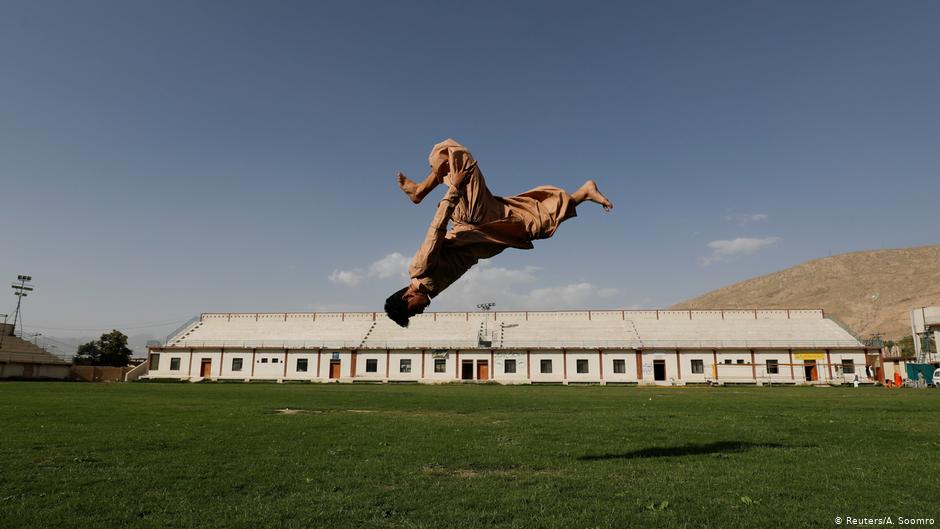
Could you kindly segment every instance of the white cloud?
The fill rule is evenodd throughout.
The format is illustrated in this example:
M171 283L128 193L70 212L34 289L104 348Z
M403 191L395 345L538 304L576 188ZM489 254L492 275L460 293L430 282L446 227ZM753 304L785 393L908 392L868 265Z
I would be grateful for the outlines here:
M353 270L334 270L329 277L330 281L337 284L343 284L347 286L354 287L360 283L362 279L362 275Z
M495 301L497 310L522 310L590 308L603 301L606 307L607 301L621 293L617 288L603 287L584 281L556 286L537 286L540 267L532 266L513 268L494 266L487 260L482 260L433 301L434 310L475 310L476 304ZM411 259L395 251L377 260L364 269L334 270L328 279L333 283L356 287L368 278L382 279L395 278L408 279L407 269Z
M368 270L368 276L383 279L395 276L399 276L403 278L408 278L407 270L411 260L398 252L393 252L378 260L371 264Z
M616 296L620 293L619 289L599 287L589 282L580 282L557 286L521 289L519 285L530 285L538 280L537 274L542 268L531 266L516 268L497 267L484 260L468 272L437 298L434 302L434 310L474 310L477 304L485 302L496 302L496 310L534 310L588 308L602 300Z
M411 260L398 252L393 252L370 264L366 271L360 268L356 268L349 270L334 270L329 277L330 281L337 284L343 284L350 287L354 287L360 284L365 277L384 279L397 276L407 280L408 277L407 270Z
M765 222L769 220L769 215L765 213L748 213L744 214L740 213L730 213L724 216L727 222L733 222L742 227L754 222Z
M781 241L781 237L768 237L766 238L738 238L731 240L717 240L709 242L706 246L712 250L712 254L707 257L702 258L702 263L706 266L716 262L720 262L739 255L750 255L758 252L766 248L774 246Z

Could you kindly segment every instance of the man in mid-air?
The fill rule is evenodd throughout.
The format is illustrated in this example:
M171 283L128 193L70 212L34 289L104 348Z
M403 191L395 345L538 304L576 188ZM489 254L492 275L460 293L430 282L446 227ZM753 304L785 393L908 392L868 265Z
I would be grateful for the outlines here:
M439 205L422 245L415 255L409 268L411 283L387 298L385 305L387 316L401 326L407 328L410 316L422 313L431 301L480 260L495 256L507 248L533 249L532 240L550 238L562 222L576 216L576 206L585 201L595 202L609 212L614 206L598 189L594 181L588 180L572 194L554 186L541 186L516 196L500 197L492 195L476 162L468 150L451 138L434 146L429 157L431 172L423 182L415 183L399 172L397 176L399 186L416 205L442 182L449 187ZM448 222L454 223L448 232Z

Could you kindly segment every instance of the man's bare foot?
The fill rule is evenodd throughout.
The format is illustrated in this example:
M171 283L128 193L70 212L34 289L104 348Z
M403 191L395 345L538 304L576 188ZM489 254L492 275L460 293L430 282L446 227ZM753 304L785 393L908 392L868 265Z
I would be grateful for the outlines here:
M421 198L418 194L418 185L413 181L400 172L398 172L397 177L398 185L413 203L417 204L421 202Z
M613 208L613 204L598 189L596 183L592 180L587 180L579 189L572 194L572 198L578 203L588 200L599 204L603 207L605 211L609 211Z

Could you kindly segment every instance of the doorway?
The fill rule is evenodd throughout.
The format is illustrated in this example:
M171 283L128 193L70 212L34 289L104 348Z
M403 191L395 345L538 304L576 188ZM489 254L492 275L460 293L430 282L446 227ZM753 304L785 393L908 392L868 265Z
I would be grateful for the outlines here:
M804 369L804 373L805 381L817 381L818 379L817 368L815 360L805 360L803 365Z
M211 363L212 363L211 359L205 359L205 358L201 360L200 373L201 378L209 378L211 374Z
M473 380L473 360L463 360L461 363L461 380Z
M329 379L336 379L340 378L341 368L341 360L330 360L329 371Z
M489 373L489 366L487 360L477 361L477 380L484 381L489 380L488 371Z
M666 371L665 360L654 360L653 364L654 372L654 381L666 381Z

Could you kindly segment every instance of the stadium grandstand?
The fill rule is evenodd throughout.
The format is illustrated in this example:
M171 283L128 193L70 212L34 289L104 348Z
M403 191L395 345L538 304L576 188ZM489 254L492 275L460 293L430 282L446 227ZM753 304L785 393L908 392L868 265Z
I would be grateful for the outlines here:
M674 385L697 384L833 384L875 381L866 374L866 354L877 354L877 349L868 349L852 332L817 309L786 310L637 310L426 313L412 318L409 328L400 328L383 313L206 313L188 322L162 344L150 346L145 379L242 380L440 383L466 381L518 384L534 383L645 384Z
M0 368L0 379L66 379L70 372L70 364L64 360L29 341L24 340L14 335L13 324L0 324Z

